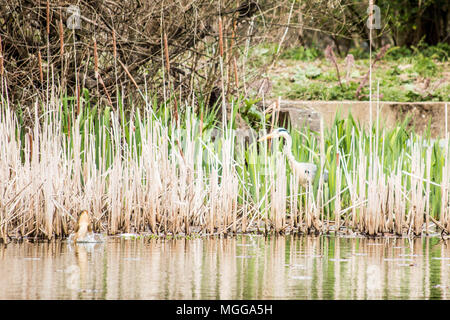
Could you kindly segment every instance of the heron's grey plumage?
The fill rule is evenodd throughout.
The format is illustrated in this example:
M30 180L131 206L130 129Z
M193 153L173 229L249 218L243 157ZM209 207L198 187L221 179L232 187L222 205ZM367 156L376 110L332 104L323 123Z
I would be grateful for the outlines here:
M268 138L283 137L286 142L283 151L289 162L294 174L298 179L300 184L305 187L314 181L317 171L317 167L314 163L304 162L300 162L296 161L293 155L292 150L292 139L287 130L283 128L280 128L275 130L270 134L260 139ZM329 181L328 180L328 171L324 169L323 177L325 182Z

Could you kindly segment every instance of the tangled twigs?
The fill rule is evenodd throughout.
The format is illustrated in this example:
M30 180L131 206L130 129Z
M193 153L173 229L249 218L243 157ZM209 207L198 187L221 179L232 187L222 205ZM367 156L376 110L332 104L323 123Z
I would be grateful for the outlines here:
M150 84L154 94L165 84L159 75L164 62L170 61L170 76L165 79L172 79L173 90L193 90L190 84L192 74L203 78L209 69L214 69L214 63L218 60L213 50L204 50L217 45L217 31L213 28L218 16L244 20L260 11L251 10L236 17L235 12L241 12L240 7L246 1L237 2L229 0L221 2L225 9L221 14L216 4L206 0L196 0L184 5L178 1L152 1L148 2L124 1L69 1L61 2L30 0L31 1L11 0L7 5L0 7L0 74L7 74L9 92L11 101L33 101L32 97L36 95L36 89L49 88L43 82L52 80L65 86L68 94L77 95L77 78L81 87L91 91L99 83L102 88L98 94L105 95L111 105L117 97L115 93L118 87L125 89L121 96L131 95L138 89L143 89L145 83ZM161 53L161 37L164 33L166 49L165 58ZM223 41L227 41L232 30L224 30ZM236 37L236 42L244 42L246 37ZM190 70L195 60L197 70ZM117 60L123 66L117 68Z

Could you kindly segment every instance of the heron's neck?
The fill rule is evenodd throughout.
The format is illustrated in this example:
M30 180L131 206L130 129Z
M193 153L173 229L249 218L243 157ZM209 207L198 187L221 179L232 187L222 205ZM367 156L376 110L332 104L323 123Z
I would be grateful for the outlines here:
M282 135L285 140L285 144L283 150L284 153L290 163L295 163L295 159L293 154L292 151L292 140L290 136L286 134L285 136L284 134Z

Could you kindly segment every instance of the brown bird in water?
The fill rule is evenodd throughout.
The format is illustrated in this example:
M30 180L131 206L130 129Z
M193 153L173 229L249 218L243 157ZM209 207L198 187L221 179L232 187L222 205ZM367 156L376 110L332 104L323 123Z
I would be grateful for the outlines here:
M77 221L75 232L73 239L74 244L78 241L83 241L87 234L92 232L92 227L91 220L87 211L88 210L83 210L79 215Z

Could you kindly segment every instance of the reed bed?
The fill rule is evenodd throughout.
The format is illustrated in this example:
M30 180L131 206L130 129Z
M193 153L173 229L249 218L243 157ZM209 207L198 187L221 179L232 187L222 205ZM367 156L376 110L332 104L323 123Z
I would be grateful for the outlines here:
M329 170L329 181L325 183L320 176L307 188L300 186L281 151L281 143L275 140L271 145L256 142L246 145L233 128L233 122L223 123L220 128L213 124L214 115L204 112L199 120L188 103L177 102L185 112L177 122L170 121L170 113L166 104L157 105L156 100L148 99L144 107L125 113L121 103L115 111L108 107L101 111L89 105L85 91L82 108L77 112L78 99L67 97L51 98L48 103L36 102L34 124L25 128L21 113L13 112L6 100L2 101L0 117L0 236L5 243L11 237L64 238L73 231L77 213L85 209L91 214L96 232L115 234L126 232L157 234L192 234L223 235L241 232L309 233L343 232L349 234L417 236L439 232L450 232L450 196L449 135L440 140L432 140L428 134L422 137L406 130L406 121L389 130L378 124L365 129L350 116L344 119L336 118L332 127L318 134L305 127L301 132L290 130L293 140L293 151L297 160L317 163L320 170ZM229 101L233 110L239 107L239 101Z

